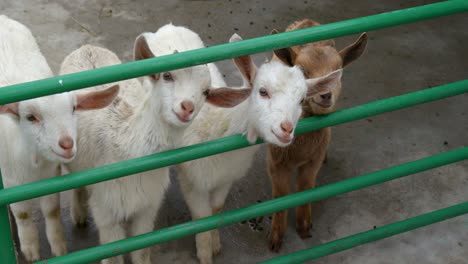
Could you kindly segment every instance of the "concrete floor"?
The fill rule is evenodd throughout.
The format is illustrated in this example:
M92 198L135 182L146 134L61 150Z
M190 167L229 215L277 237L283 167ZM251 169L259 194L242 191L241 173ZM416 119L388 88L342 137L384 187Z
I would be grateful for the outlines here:
M0 2L0 10L5 14L27 25L36 37L53 70L57 71L63 57L81 45L89 43L104 46L114 51L126 62L130 59L134 39L140 32L153 31L168 22L187 26L201 35L208 46L226 42L232 33L237 32L246 39L267 34L274 28L283 29L291 22L304 18L312 18L324 23L337 21L435 2L423 0L387 1L351 1L339 0L317 1L266 1L178 1L132 0L100 1L18 0ZM468 44L468 15L460 14L438 19L371 32L367 52L356 62L345 70L340 109L467 78ZM329 161L320 172L319 184L322 185L468 145L468 94L459 96L342 125L336 126L328 157ZM302 241L295 232L292 213L290 217L287 239L280 253L285 254L413 216L466 201L468 184L468 162L464 161L395 181L321 201L315 207L313 237ZM457 264L468 263L468 215L313 261L321 264L338 263L349 264L432 263ZM221 229L223 251L215 259L215 263L253 263L280 255L267 250L267 238L270 222L266 217L262 224L263 231L252 231L247 224L237 224ZM264 151L258 153L253 170L233 188L227 202L227 210L270 199L270 184L265 172ZM153 258L155 263L196 263L194 237L186 238L154 247ZM157 227L165 227L189 221L190 217L175 181L170 189L157 221ZM75 230L69 223L67 193L64 197L63 219L66 225L70 252L97 245L96 231L92 226L86 230ZM240 80L230 61L218 63L229 84L239 84ZM341 48L355 40L357 35L338 39L337 46ZM51 257L48 246L44 239L42 257ZM262 62L269 54L255 55L257 62ZM42 225L41 237L45 238Z

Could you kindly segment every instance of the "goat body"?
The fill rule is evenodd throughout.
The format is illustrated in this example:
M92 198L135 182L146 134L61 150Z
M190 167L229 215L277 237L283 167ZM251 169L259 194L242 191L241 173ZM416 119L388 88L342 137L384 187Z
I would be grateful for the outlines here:
M76 120L75 111L94 109L105 107L110 103L118 92L118 88L113 88L101 92L87 93L77 96L71 93L63 93L4 105L0 105L0 162L5 186L9 187L37 181L59 175L61 162L70 162L75 157ZM52 77L52 72L30 31L23 25L5 16L0 16L0 86L6 86L45 78ZM37 199L14 203L10 206L16 221L21 250L28 261L34 261L39 260L39 242L37 228L33 222L32 215L33 205ZM47 236L53 255L62 255L67 252L60 215L59 193L39 198L42 212L45 218Z
M143 77L139 80L134 79L118 82L122 92L109 108L91 114L83 113L78 117L80 122L78 144L79 148L77 158L69 165L70 171L78 171L147 155L177 147L182 139L183 132L200 110L205 101L204 93L208 95L208 101L226 96L232 99L243 100L243 94L225 88L222 93L210 90L210 74L207 64ZM71 214L73 222L77 225L83 225L86 220L86 213L88 204L98 229L101 244L125 238L124 223L130 223L130 235L134 236L152 231L154 221L170 181L168 168L159 169L92 185L75 191L72 198ZM197 34L184 27L177 27L170 24L161 28L155 33L143 33L135 41L134 56L136 60L144 59L205 47ZM63 62L61 70L62 74L97 68L121 63L117 56L110 51L102 48L86 45L70 54ZM150 248L130 253L133 263L150 263ZM122 255L102 261L104 263L123 263ZM88 89L101 90L102 86Z
M290 180L295 170L299 170L296 181L297 191L303 191L315 187L317 174L326 158L326 154L331 137L331 128L326 128L296 136L292 144L283 148L270 144L268 145L267 162L267 170L271 180L273 199L290 194ZM290 66L296 65L301 67L306 78L311 78L328 74L347 65L362 55L367 43L367 36L364 32L356 42L338 52L335 47L334 39L316 42L275 51L273 60L280 61ZM334 111L338 98L341 92L341 75L335 83L317 94L308 98L303 104L303 117L327 114ZM273 214L272 225L270 235L270 250L279 251L285 235L287 226L287 210ZM310 203L296 208L296 230L302 238L310 237L312 211ZM286 31L295 30L318 25L320 24L307 18L293 23L287 27Z

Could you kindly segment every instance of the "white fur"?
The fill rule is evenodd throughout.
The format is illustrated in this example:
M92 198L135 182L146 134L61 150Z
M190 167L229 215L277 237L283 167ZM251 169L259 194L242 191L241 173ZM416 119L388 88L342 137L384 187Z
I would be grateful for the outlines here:
M211 81L207 65L171 71L174 81L166 81L161 73L157 81L149 77L142 77L140 82L135 79L120 82L121 94L113 106L90 114L84 113L79 115L78 157L69 165L71 171L77 171L164 151L178 146L184 130L190 122L183 122L177 118L176 113L181 111L180 105L183 100L192 100L195 109L189 120L193 120L206 100L202 92L209 88ZM152 231L154 221L170 181L167 167L93 185L86 187L89 194L89 206L99 231L100 243L106 243L125 238L123 223L130 222L130 235L133 236ZM180 52L205 47L197 34L183 27L177 27L170 24L161 28L155 33L142 33L155 57L170 54L176 50ZM68 56L63 63L61 70L62 74L96 68L121 63L116 55L106 49L85 45ZM72 219L77 224L84 222L86 217L86 204L79 200L85 196L82 191L75 192L72 202ZM151 263L149 249L132 252L131 256L133 263ZM123 263L122 255L102 261L104 263Z
M18 114L6 113L0 113L0 163L5 187L11 187L40 180L59 175L59 167L61 162L69 161L72 157L63 158L64 152L58 144L61 137L68 136L75 140L76 134L76 118L73 113L73 108L76 104L76 98L68 93L54 95L23 101L18 104ZM0 87L45 78L52 77L52 72L30 31L23 25L5 16L0 16ZM21 250L28 261L39 261L39 249L38 230L32 219L32 210L37 199L11 204L11 209L18 225L18 234L20 242ZM40 206L46 221L46 233L53 255L62 255L67 252L60 215L59 194L57 193L39 198ZM40 122L34 123L27 120L26 116L32 113L40 117ZM76 147L72 151L66 154L74 155Z
M174 79L174 82L166 82L162 80L164 76L161 76L158 85L159 94L162 98L160 104L160 112L166 121L180 127L186 127L189 123L182 123L173 112L179 113L181 110L181 102L185 100L190 100L194 103L195 109L194 113L190 117L191 121L198 113L205 101L203 95L203 91L210 88L211 81L209 72L206 65L200 65L198 66L170 71ZM181 52L205 47L203 43L197 34L186 28L169 24L162 27L155 33L144 33L140 36L144 36L152 51L156 57L171 54L175 52Z
M285 66L277 62L270 62L262 65L256 72L255 80L249 80L244 75L244 86L253 81L252 93L248 99L236 107L228 109L215 108L209 105L204 106L198 116L184 134L184 144L189 145L240 133L247 134L249 141L254 142L258 136L270 143L282 146L289 144L280 142L273 132L281 135L281 122L288 121L295 127L302 112L301 101L306 96L307 88L303 75L299 68ZM246 148L180 164L177 166L180 185L186 201L194 219L210 216L223 208L226 197L233 183L245 175L253 161L253 157L260 146L253 146ZM202 264L212 263L212 255L218 253L221 247L218 230L196 234L197 256ZM214 65L210 68L212 75L213 85L226 86ZM270 95L269 99L264 98L258 93L261 87L267 88ZM241 37L232 36L237 41Z

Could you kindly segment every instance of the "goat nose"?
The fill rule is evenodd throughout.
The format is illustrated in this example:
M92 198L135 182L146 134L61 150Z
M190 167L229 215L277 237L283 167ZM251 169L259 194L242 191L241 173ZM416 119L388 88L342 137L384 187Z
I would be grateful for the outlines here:
M194 106L192 102L193 101L185 100L181 102L181 106L182 110L189 113L189 114L193 113L194 110Z
M325 100L330 100L332 96L332 94L331 93L328 93L320 95L321 98Z
M62 137L59 141L59 146L65 150L69 150L73 148L74 144L74 142L72 138L68 136L64 137Z
M284 133L288 135L292 133L293 129L293 126L291 122L287 121L283 121L280 126L281 126L281 128Z

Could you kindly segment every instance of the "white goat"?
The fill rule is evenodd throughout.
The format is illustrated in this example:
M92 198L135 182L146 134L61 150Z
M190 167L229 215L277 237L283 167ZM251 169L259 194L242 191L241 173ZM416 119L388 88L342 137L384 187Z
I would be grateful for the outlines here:
M200 110L205 101L205 94L210 102L223 106L239 103L249 95L248 89L241 90L219 89L212 91L210 87L211 79L207 64L193 67L143 77L140 82L135 79L120 82L121 93L112 106L92 114L82 113L78 118L84 125L79 127L78 152L77 158L69 165L72 172L160 152L176 147L182 139L183 131ZM130 222L130 235L134 236L152 231L154 221L170 181L167 167L89 186L86 191L76 191L72 200L72 219L78 226L86 222L86 204L83 200L89 196L89 206L99 231L100 243L106 243L125 238L123 223ZM136 39L134 47L134 56L136 60L171 54L175 51L184 51L205 47L197 34L184 27L177 27L170 24L161 28L155 33L144 33ZM61 74L96 68L120 63L118 57L107 49L90 46L84 46L71 54L63 61ZM130 253L133 263L150 263L150 251L148 248ZM102 261L104 263L123 263L122 255Z
M118 88L114 87L106 91L90 93L76 96L71 93L58 94L4 105L0 105L0 167L2 171L5 186L10 187L60 175L60 163L68 162L74 158L76 151L75 141L76 137L76 121L75 110L97 109L110 104L118 92ZM51 77L52 73L35 40L30 31L23 25L5 16L0 16L0 87ZM36 199L11 204L11 209L18 225L18 233L21 249L27 261L36 261L40 259L39 250L38 230L32 219L32 209ZM59 193L40 197L40 206L46 222L46 233L53 255L64 255L67 251L60 215Z
M338 81L341 74L341 69L326 76L313 79L305 80L302 71L296 67L289 67L277 62L264 63L258 70L249 56L233 59L243 76L244 84L253 88L249 98L235 108L225 109L216 109L207 104L203 107L198 116L184 134L184 145L189 145L221 137L242 133L247 134L247 139L253 143L259 137L270 143L280 146L286 146L292 142L294 129L302 112L301 103L306 97L321 93L327 93L331 83ZM260 146L252 146L246 148L184 163L177 165L179 182L187 204L194 219L205 217L218 213L222 210L227 195L233 183L245 175L253 161L253 157ZM197 256L202 264L212 263L212 256L220 251L221 246L218 230L196 234ZM215 73L211 77L219 76L213 80L214 85L226 86L224 82L220 76ZM235 33L231 39L231 43L242 39Z

